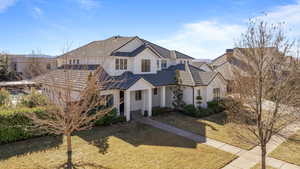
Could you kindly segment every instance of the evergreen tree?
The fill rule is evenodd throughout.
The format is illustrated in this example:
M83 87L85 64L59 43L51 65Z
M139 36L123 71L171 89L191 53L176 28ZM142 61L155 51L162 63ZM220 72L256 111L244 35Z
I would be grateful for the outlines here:
M177 69L175 79L176 84L173 89L173 100L172 104L174 108L175 109L180 111L183 110L184 105L185 107L185 102L183 100L183 93L182 84L181 86L182 82L182 81L180 77L179 71Z

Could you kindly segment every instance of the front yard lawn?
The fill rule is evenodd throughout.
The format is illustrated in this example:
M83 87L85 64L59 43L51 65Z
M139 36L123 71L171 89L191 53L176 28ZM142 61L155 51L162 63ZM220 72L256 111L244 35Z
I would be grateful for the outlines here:
M72 137L73 145L73 164L79 168L94 168L127 169L216 169L221 168L231 161L236 158L236 156L209 146L197 143L187 139L164 131L142 124L132 122L129 123L105 127L97 127L88 131L81 132ZM18 169L57 168L61 168L66 161L66 144L61 142L60 137L41 137L4 145L0 145L0 168Z
M277 147L269 156L274 158L298 165L300 166L300 129L296 134L290 137L290 139L289 139Z
M254 147L254 145L243 142L238 138L236 136L232 131L234 129L246 136L249 136L249 132L240 128L233 128L232 124L230 123L223 123L226 119L226 115L223 113L216 114L205 118L199 119L191 117L177 113L169 113L171 114L166 114L158 116L152 117L153 119L167 124L172 125L178 128L186 130L194 133L200 135L223 142L248 150Z

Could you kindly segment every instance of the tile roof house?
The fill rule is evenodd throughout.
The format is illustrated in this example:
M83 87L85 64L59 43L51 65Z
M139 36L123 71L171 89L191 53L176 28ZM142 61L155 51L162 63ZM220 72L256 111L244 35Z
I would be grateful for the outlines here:
M105 40L95 41L57 57L58 65L59 68L35 79L39 83L43 84L44 91L47 92L47 86L51 85L60 88L64 88L65 84L64 74L70 73L71 81L71 85L73 90L72 97L77 97L80 91L85 87L89 74L95 70L99 66L104 70L105 78L113 80L111 82L105 83L102 94L107 95L112 95L113 104L117 109L120 115L124 115L128 121L131 119L134 112L138 112L143 114L146 110L151 117L153 107L172 107L173 97L172 91L176 83L175 76L177 71L182 82L183 92L183 99L186 104L197 104L196 98L199 94L203 98L201 106L205 107L208 101L225 96L226 88L226 81L220 73L216 72L207 72L190 64L194 58L174 50L170 50L135 36L136 37L130 37L114 36Z

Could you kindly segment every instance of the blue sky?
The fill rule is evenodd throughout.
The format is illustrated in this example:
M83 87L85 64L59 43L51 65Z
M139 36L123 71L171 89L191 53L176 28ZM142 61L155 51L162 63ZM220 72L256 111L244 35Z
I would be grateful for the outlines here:
M268 13L268 19L274 21L287 21L292 29L292 34L294 38L300 35L300 0L262 0L258 1L250 0L216 0L212 1L188 0L153 0L149 1L131 0L122 1L120 0L0 0L0 51L4 51L17 54L27 54L34 50L45 54L56 55L61 54L62 50L66 44L71 44L71 48L75 48L85 44L91 41L104 39L114 35L133 36L137 35L143 38L159 44L168 48L178 50L197 58L214 58L222 54L226 48L232 48L235 40L245 28L246 24L248 18L262 16L263 12Z

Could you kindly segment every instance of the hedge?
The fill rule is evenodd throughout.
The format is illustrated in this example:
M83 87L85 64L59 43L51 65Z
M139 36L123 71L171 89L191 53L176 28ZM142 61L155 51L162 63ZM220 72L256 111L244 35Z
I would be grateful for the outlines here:
M32 125L31 121L21 113L29 113L33 112L40 113L38 112L43 112L46 110L43 108L16 108L14 109L4 109L0 110L0 144L2 144L30 138L37 136L42 135L41 133L34 133L28 130L27 131L27 127Z
M115 109L114 107L112 110L103 116L103 117L96 121L95 125L98 126L105 126L113 124L120 122L122 122L126 121L125 117L123 116L118 116L117 111L116 107Z
M201 118L209 116L213 114L216 114L224 111L226 109L223 106L222 101L210 101L212 102L207 102L207 108L197 108L193 105L192 104L184 106L184 110L181 113L192 117Z
M28 129L28 127L32 126L32 123L30 119L23 115L23 113L46 113L46 108L41 107L37 107L35 108L24 108L4 109L0 110L0 144L3 144L31 138L39 136L45 135L48 133L38 132L32 132L34 131ZM117 115L117 111L118 110L114 109L112 111L108 113L98 120L96 121L95 125L98 126L102 126L114 124L120 122L126 121L125 117Z

